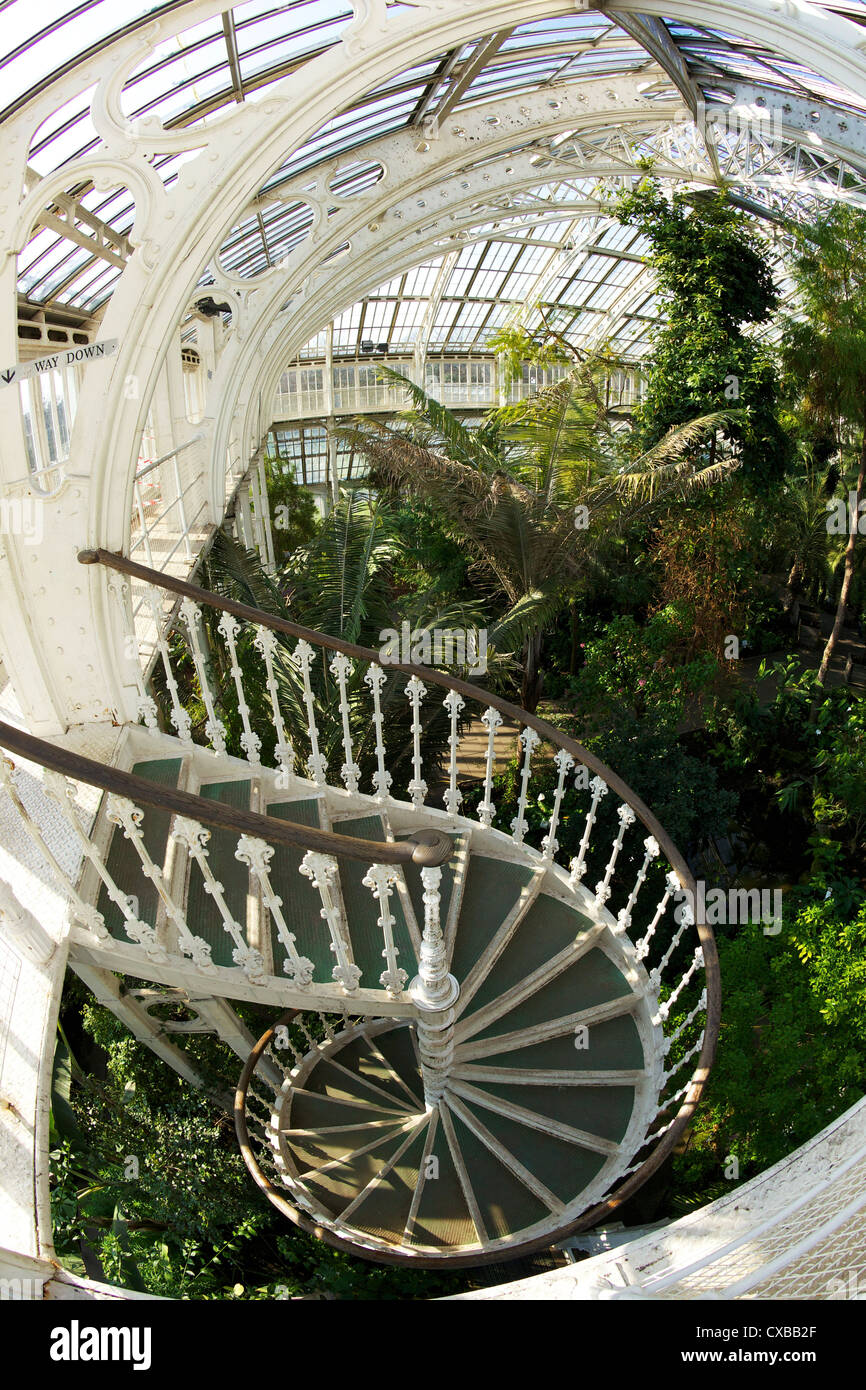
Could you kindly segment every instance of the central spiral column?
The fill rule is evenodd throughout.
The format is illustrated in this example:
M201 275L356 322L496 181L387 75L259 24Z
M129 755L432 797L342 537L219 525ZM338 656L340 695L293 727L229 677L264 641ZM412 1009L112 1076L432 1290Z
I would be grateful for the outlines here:
M454 1005L459 995L459 983L449 972L446 950L440 922L440 887L442 871L439 867L421 868L424 909L424 922L418 974L409 986L409 992L418 1010L417 1034L425 1103L428 1111L433 1110L441 1099L446 1085L454 1047Z

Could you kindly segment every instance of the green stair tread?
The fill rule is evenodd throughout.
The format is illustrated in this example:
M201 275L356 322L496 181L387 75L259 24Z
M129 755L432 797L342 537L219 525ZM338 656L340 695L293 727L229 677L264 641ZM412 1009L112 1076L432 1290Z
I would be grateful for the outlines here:
M359 1081L357 1076L350 1077L323 1058L315 1067L305 1081L303 1089L320 1095L353 1100L363 1104L373 1104L385 1109L389 1108L385 1098L379 1098ZM395 1114L401 1113L405 1116L406 1112L395 1104L393 1108ZM337 1059L342 1065L346 1065L341 1053Z
M327 925L320 916L321 900L318 890L300 872L300 866L306 853L305 849L276 846L271 865L271 881L276 895L281 898L283 915L290 931L295 937L295 947L299 954L311 960L314 966L314 979L330 982L336 959L330 948L331 942ZM281 820L320 829L319 798L313 797L297 801L273 803L266 808L266 814ZM275 975L283 976L286 951L279 937L275 921L269 912L268 916Z
M311 1172L304 1174L303 1181L313 1198L334 1215L338 1215L357 1197L405 1141L407 1133L404 1129L392 1134L388 1142L368 1153L352 1158L325 1173ZM372 1134L362 1136L358 1141L357 1148L372 1138ZM351 1225L355 1224L354 1218L350 1218Z
M383 954L384 938L379 922L380 908L370 889L361 883L370 867L360 861L343 858L339 864L340 883L355 964L362 970L361 985L368 988L380 989L379 977L387 967ZM416 970L415 954L402 906L395 888L388 902L394 921L392 928L398 967L403 968L411 980ZM385 838L381 817L374 815L338 822L334 826L335 833L352 837L384 842Z
M531 881L533 870L527 866L472 853L470 857L451 964L451 972L461 983L467 975L518 900L522 889Z
M517 930L470 1002L469 1009L473 1013L504 994L566 948L594 924L576 909L544 893L535 900Z
M473 1037L479 1040L525 1029L599 1005L631 995L630 986L617 968L601 950L595 947L529 997L502 1015Z
M414 1050L408 1024L374 1036L372 1040L387 1060L384 1064L371 1049L370 1039L363 1035L348 1042L335 1056L335 1060L394 1097L396 1101L411 1105L410 1098L394 1076L387 1063L391 1062L391 1054L382 1045L383 1038L390 1040L395 1033L404 1033L414 1061ZM410 1087L419 1099L421 1095L419 1071L415 1061L414 1084L411 1071L406 1078Z
M638 1069L645 1066L640 1036L635 1022L631 1014L587 1025L587 1048L575 1048L575 1036L572 1031L555 1038L478 1059L467 1059L467 1064L513 1068L584 1071ZM458 1047L457 1058L459 1063L460 1055Z
M402 1245L405 1226L418 1181L424 1147L430 1122L420 1124L418 1132L400 1159L367 1197L350 1219L351 1225L372 1235Z
M417 1213L408 1244L413 1247L428 1247L439 1250L475 1244L478 1238L462 1189L441 1120L437 1125L429 1157L436 1162L430 1164L430 1171L435 1172L437 1177L427 1176L423 1185Z
M315 1169L332 1160L342 1158L378 1139L387 1141L390 1131L387 1125L354 1130L343 1134L329 1134L290 1138L284 1141L298 1171L303 1178L306 1169ZM394 1117L393 1133L401 1123L400 1118Z
M414 1030L411 1024L394 1027L375 1035L375 1044L399 1077L416 1097L420 1100L422 1093L422 1086L419 1063L413 1034ZM398 1088L400 1094L404 1094L402 1088Z
M122 892L138 899L138 917L155 927L159 905L159 896L152 882L141 873L141 860L132 842L127 840L121 827L117 825L111 838L106 863L109 874ZM164 865L171 821L171 813L145 806L142 825L143 842L154 863L161 869ZM177 787L183 759L149 759L132 765L132 773L158 786ZM98 895L97 906L110 933L119 940L127 941L123 914L118 906L112 902L103 884Z
M549 1210L487 1147L452 1110L452 1118L457 1139L480 1213L490 1239L505 1238L550 1216ZM515 1131L521 1127L507 1121L503 1123L505 1132L498 1136L507 1149L514 1153L514 1146L518 1141ZM492 1133L493 1129L487 1122L487 1112L479 1110L470 1102L463 1102L467 1109Z
M607 1160L605 1156L583 1148L553 1135L518 1124L477 1105L474 1109L489 1131L504 1144L525 1167L556 1196L565 1203L572 1203L597 1175ZM521 1089L535 1091L534 1087Z
M249 886L249 870L235 858L239 836L234 832L210 826L210 838L207 845L209 867L222 887L227 907L246 935L246 911ZM212 946L211 958L215 965L232 967L234 944L225 928L218 908L211 895L205 891L205 884L199 865L193 861L190 868L186 913L190 928L194 934L202 937ZM197 793L204 799L246 810L250 809L251 781L247 779L204 784Z
M294 1091L288 1128L317 1130L333 1126L350 1125L382 1120L393 1121L396 1113L389 1108L369 1104L366 1100L359 1101L357 1105L337 1104L323 1096L312 1093Z
M540 1116L564 1123L604 1139L620 1142L625 1135L634 1105L634 1088L628 1084L579 1087L534 1085L530 1086L485 1081L472 1083L478 1090L531 1111ZM480 1116L484 1108L478 1103L476 1110Z

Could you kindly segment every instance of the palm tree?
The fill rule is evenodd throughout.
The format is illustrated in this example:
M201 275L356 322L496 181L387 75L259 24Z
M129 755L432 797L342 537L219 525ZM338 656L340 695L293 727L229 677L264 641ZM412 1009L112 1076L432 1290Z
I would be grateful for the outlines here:
M634 524L699 488L714 484L738 466L732 455L708 463L701 444L728 415L720 412L673 429L648 452L627 463L604 405L598 379L607 359L588 358L577 363L563 380L542 389L530 400L489 413L477 427L470 427L411 381L388 369L383 369L409 392L415 409L399 423L360 421L352 428L353 442L371 460L372 482L430 502L445 521L449 533L473 557L475 576L504 607L495 631L501 650L522 647L521 707L534 713L542 686L541 664L544 632L602 562L605 551Z
M414 594L403 600L395 599L389 565L400 547L394 517L386 501L370 499L358 490L346 490L308 543L296 551L274 580L266 574L256 553L245 550L225 532L219 532L203 566L202 584L217 593L345 641L381 651L384 633L407 624L417 644L435 629L476 629L486 625L479 605L447 604L434 594ZM385 667L386 677L380 695L388 766L397 781L409 778L413 747L411 710L405 691L408 676ZM344 758L339 686L330 669L333 651L316 647L310 675L321 750L334 774ZM303 681L291 658L297 639L278 632L274 664L284 723L301 765L310 752ZM371 720L371 691L364 682L366 664L353 663L345 681L354 758L367 782L376 768L375 729ZM212 682L229 735L230 750L240 754L241 725L227 651L217 628L218 611L202 610ZM263 687L261 659L253 645L254 632L247 627L238 635L237 646L253 728L262 739L262 757L271 761L275 740L267 695ZM422 709L421 753L428 769L439 763L450 732L449 717L432 686ZM183 701L197 725L205 720L191 665L179 646L175 658L179 676L184 678ZM510 662L492 655L490 676L495 680ZM453 673L466 677L466 667Z
M784 317L781 359L801 392L805 417L836 439L842 477L856 474L851 522L845 551L843 575L834 625L825 647L817 677L822 685L844 622L855 571L855 551L866 476L866 213L839 202L813 227L801 235L799 253L791 269L799 295L802 318ZM852 436L859 437L857 462L850 467Z

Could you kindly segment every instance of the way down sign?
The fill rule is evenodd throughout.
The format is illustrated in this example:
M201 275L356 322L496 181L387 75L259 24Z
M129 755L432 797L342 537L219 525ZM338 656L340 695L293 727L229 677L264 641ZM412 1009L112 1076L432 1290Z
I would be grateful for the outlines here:
M55 354L12 366L0 372L0 388L33 376L49 372L62 366L92 362L109 356L117 351L119 340L114 339L59 351Z

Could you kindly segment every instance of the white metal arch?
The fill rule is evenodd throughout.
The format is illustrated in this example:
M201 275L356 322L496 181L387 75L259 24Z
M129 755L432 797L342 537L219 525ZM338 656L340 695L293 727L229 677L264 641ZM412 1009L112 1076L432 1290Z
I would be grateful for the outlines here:
M566 0L501 0L491 9L486 0L421 0L412 7L389 9L385 0L355 0L355 16L335 45L305 64L302 83L290 78L275 83L262 100L195 128L167 131L153 122L128 123L119 104L117 86L122 65L128 70L154 42L230 5L195 2L148 29L104 47L96 57L49 85L10 121L7 136L8 175L0 188L0 224L6 240L19 212L19 194L33 131L62 97L68 98L111 63L115 78L101 81L96 106L105 144L93 153L92 162L110 160L144 169L157 151L197 151L140 232L143 241L120 276L104 319L104 334L122 339L118 354L88 373L72 444L72 466L87 470L86 493L76 543L120 545L125 533L130 483L148 399L160 366L177 333L180 309L189 299L203 270L247 203L284 159L332 116L335 90L348 105L392 75L485 33L573 12ZM749 37L856 91L866 90L866 59L861 28L800 0L726 0L721 5L702 0L641 1L612 13L663 15ZM101 690L107 707L124 708L124 696L111 660L105 654L93 670L93 688ZM7 257L1 282L7 305L0 330L8 354L15 351L14 274ZM90 574L83 599L91 628L105 622L103 579ZM82 580L71 558L72 540L57 558L44 592ZM21 441L21 421L9 392L0 394L0 425L6 439ZM49 620L50 604L42 611L38 597L31 602L30 620L37 631ZM31 586L19 561L16 581L23 602L29 601ZM131 378L139 384L137 398L126 389Z

